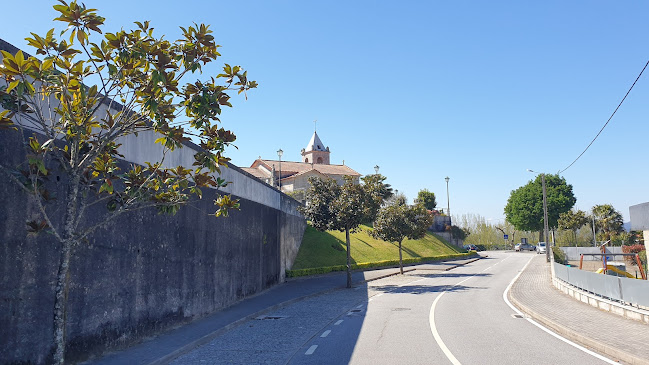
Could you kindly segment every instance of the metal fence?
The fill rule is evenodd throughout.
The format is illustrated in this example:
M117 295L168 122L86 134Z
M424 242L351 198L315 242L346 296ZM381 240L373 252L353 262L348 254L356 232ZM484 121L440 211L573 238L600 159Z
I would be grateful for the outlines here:
M589 256L587 254L597 254L601 253L600 247L559 247L565 253L568 260L572 261L576 261L580 260L581 254L586 254L584 260L591 261L597 260L601 260L601 258ZM606 247L606 252L613 254L623 253L621 246L614 246L610 247Z
M638 306L649 307L649 281L600 274L582 270L573 267L569 267L553 262L556 279L557 278L581 289L597 295L617 301L627 303Z

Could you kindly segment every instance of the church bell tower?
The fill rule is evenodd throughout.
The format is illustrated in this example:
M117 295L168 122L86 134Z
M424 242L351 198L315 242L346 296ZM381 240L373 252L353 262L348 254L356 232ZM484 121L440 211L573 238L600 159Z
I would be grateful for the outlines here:
M306 148L301 151L302 158L302 162L306 163L317 164L323 164L330 165L330 154L329 147L325 147L315 131L309 142Z

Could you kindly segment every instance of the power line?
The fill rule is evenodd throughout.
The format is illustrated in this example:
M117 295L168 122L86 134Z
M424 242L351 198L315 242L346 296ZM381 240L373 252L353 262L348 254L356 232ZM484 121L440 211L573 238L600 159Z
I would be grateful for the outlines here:
M613 112L604 125L593 139L584 150L572 163L562 170L556 174L560 174L564 172L572 166L589 148L595 141L599 136L611 120L627 97L645 70L649 65L649 59L623 98Z

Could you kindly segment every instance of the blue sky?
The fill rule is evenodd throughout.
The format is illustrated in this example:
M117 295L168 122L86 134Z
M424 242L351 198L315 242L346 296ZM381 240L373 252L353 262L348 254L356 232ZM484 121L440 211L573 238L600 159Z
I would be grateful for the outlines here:
M108 19L104 31L130 28L133 21L150 20L158 33L175 40L180 36L178 28L195 22L210 24L221 49L222 61L242 65L260 85L247 99L233 98L234 108L223 112L223 125L238 134L237 148L228 152L236 166L248 166L259 156L271 160L282 147L285 160L298 160L313 131L313 119L318 119L317 130L324 144L330 146L332 163L345 163L362 174L372 174L377 163L391 185L412 199L424 187L438 194L438 206L447 206L445 176L449 176L451 213L474 213L499 222L509 193L535 177L525 169L554 173L565 168L578 156L604 124L649 58L649 3L638 1L554 1L532 2L510 1L232 1L86 1ZM602 135L576 164L562 174L574 188L578 208L586 210L596 204L611 203L628 220L628 206L649 201L645 140L649 134L649 74L643 76ZM5 14L29 13L29 17L3 17L0 37L30 52L23 38L31 32L43 34L53 26L53 2L26 0L4 4ZM205 78L220 71L216 66L205 69Z

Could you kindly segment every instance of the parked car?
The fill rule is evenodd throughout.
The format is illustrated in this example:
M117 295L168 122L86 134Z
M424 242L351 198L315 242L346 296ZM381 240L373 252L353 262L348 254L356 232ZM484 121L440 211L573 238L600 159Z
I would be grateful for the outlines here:
M546 247L546 243L544 242L539 242L536 247L536 250L537 254L545 254L547 249Z
M479 251L476 245L470 244L468 245L464 245L463 248L468 251L477 251L475 252Z
M525 243L520 243L515 245L515 251L533 251L535 250L535 246Z

